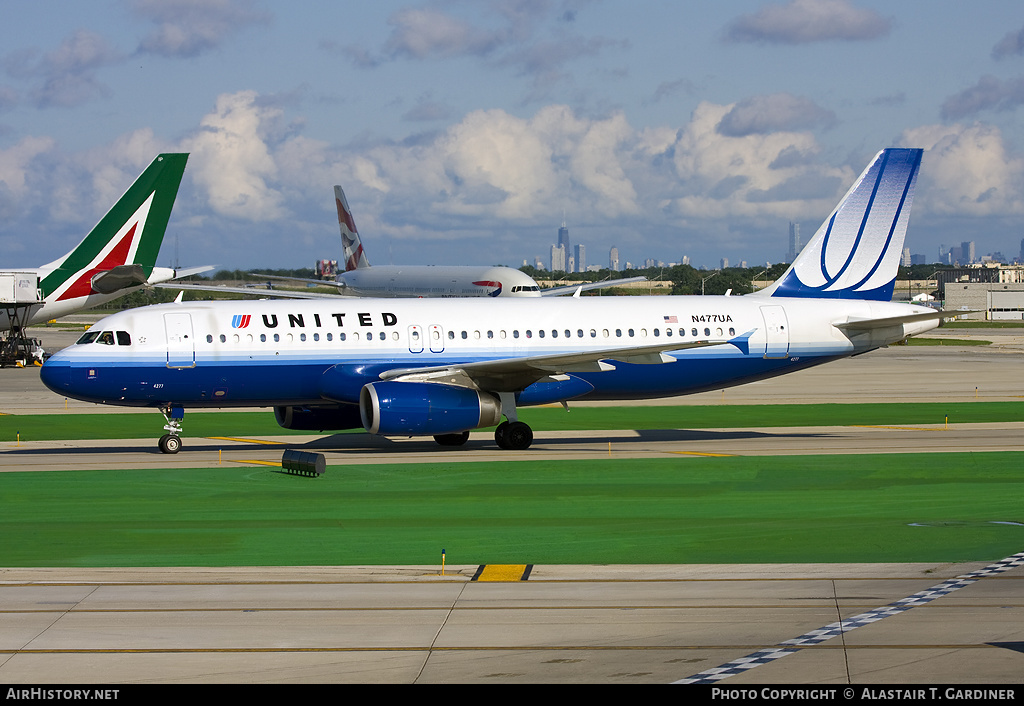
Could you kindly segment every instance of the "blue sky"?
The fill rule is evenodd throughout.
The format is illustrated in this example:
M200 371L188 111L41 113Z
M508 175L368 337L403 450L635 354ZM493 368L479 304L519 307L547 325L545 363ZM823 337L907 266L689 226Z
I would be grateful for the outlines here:
M974 239L979 254L1019 255L1024 232L1024 5L1012 1L896 3L867 0L795 0L726 2L558 0L274 3L267 0L110 0L28 3L0 0L0 267L31 267L50 261L74 245L159 151L188 151L191 155L159 262L245 268L311 266L317 258L341 258L332 186L343 185L372 264L519 264L548 256L564 214L573 241L586 244L589 263L605 265L612 244L627 261L691 259L698 266L745 260L752 265L781 260L791 219L809 237L874 154L888 145L926 148L908 235L910 248L936 260L939 248Z

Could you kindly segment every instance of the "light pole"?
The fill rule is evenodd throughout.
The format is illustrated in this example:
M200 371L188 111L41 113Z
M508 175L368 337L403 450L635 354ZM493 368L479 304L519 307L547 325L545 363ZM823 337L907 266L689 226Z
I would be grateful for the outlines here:
M752 287L752 292L753 294L756 290L755 285L756 279L762 275L765 275L767 272L767 268L756 275L752 279L751 285Z
M702 290L702 297L705 293L705 282L720 273L716 271L707 277L701 280Z

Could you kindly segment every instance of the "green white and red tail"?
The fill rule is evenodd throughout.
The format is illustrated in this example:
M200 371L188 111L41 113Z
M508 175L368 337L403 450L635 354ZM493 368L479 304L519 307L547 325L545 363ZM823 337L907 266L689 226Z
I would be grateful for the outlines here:
M61 258L39 269L39 289L44 300L45 318L53 318L75 310L95 305L124 294L127 289L174 278L174 270L154 267L186 164L188 154L160 154L82 241L70 252Z

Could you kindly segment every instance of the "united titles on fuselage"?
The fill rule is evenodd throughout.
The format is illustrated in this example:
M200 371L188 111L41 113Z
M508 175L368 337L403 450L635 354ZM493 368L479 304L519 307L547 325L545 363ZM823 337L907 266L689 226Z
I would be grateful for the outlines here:
M293 328L304 328L308 325L304 314L295 314L289 313L287 317L288 327ZM360 327L374 327L374 315L365 311L354 314ZM397 325L397 316L389 312L381 312L380 317L381 326L389 327ZM277 314L262 314L263 325L267 328L278 328L279 320ZM251 320L248 315L236 316L232 320L232 328L246 328ZM329 320L333 318L338 328L344 327L347 313L332 313L325 316ZM309 325L318 328L322 328L324 324L320 314L315 312Z

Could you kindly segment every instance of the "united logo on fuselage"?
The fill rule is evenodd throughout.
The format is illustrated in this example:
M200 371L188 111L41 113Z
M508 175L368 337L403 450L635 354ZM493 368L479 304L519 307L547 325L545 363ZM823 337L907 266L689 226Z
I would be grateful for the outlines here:
M307 315L300 313L287 313L287 320L279 319L278 314L262 314L262 323L265 328L277 328L284 320L290 328L304 328L308 326L319 328L326 326L319 313L313 313L310 321L306 319ZM370 327L376 325L391 327L397 325L398 319L394 313L388 312L382 312L375 314L368 312L359 312L354 314L355 320L349 319L351 325L357 325L361 327ZM249 327L253 316L246 314L244 315L232 315L231 326L236 329ZM326 320L329 326L332 320L337 327L345 327L346 312L326 314ZM374 321L379 318L379 325Z

